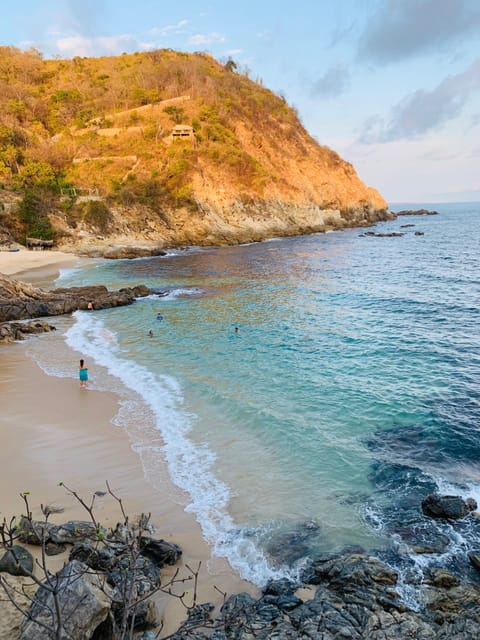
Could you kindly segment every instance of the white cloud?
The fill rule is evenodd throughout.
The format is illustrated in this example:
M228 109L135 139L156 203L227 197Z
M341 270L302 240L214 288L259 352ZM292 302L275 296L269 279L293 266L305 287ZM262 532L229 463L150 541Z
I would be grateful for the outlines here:
M204 45L208 44L225 42L225 36L219 33L215 32L211 32L210 34L198 34L193 36L189 38L188 43L194 45Z
M126 51L144 50L150 48L150 44L144 43L140 43L131 35L124 34L115 36L98 36L94 37L74 36L62 38L58 39L54 44L57 50L61 55L70 56L87 56L110 55L116 55Z
M330 98L334 98L339 96L346 91L350 82L350 74L348 69L342 64L338 64L330 68L320 77L315 81L311 87L311 94L316 97Z
M176 35L185 33L185 28L188 24L188 20L184 19L185 20L181 20L175 24L162 27L155 27L150 30L150 34L161 37L171 35Z
M448 76L434 88L430 90L420 89L409 94L392 107L390 116L387 120L378 116L372 116L364 123L360 141L366 144L390 142L395 140L419 138L426 133L440 128L446 123L460 115L464 107L474 93L480 91L480 57L463 72Z
M244 52L243 51L242 49L231 49L226 51L225 50L225 55L233 56L234 55L238 55Z
M359 57L382 63L395 62L410 57L433 51L444 50L451 52L452 46L470 37L477 37L480 33L480 5L477 0L381 0L377 5L377 10L371 17L359 43Z

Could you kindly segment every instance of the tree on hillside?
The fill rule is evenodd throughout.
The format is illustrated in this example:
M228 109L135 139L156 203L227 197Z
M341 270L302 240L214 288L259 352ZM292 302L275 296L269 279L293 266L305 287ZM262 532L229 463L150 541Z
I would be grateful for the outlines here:
M238 67L238 65L230 56L224 66L227 71L232 72L237 71Z

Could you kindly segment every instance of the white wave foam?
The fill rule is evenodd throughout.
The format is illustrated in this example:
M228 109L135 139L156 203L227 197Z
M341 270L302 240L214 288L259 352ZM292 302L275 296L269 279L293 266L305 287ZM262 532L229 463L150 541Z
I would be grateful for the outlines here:
M55 285L59 285L62 281L70 279L73 275L81 270L81 267L72 267L70 268L60 268L58 277L54 280Z
M196 416L184 410L182 390L178 382L170 376L156 374L139 364L124 358L115 336L107 330L102 321L94 315L79 311L73 314L76 322L65 334L67 345L87 356L106 368L109 374L121 380L125 386L139 394L155 416L156 427L161 433L163 444L160 448L157 464L161 464L162 459L166 460L172 481L191 498L185 510L194 514L201 526L205 538L213 548L213 554L227 558L232 568L244 578L260 586L270 579L285 576L287 572L273 569L249 535L235 524L227 511L230 495L229 487L214 476L212 469L216 456L206 446L195 444L187 437ZM128 416L128 406L124 410Z
M452 482L442 478L436 477L435 481L437 485L439 493L445 495L459 495L464 498L474 498L479 506L480 504L480 485L472 481L465 481L460 484Z
M180 288L170 290L165 293L159 296L154 294L146 297L151 298L160 299L164 301L174 300L178 298L182 298L192 296L199 296L205 293L202 289L197 287L185 288L180 287Z

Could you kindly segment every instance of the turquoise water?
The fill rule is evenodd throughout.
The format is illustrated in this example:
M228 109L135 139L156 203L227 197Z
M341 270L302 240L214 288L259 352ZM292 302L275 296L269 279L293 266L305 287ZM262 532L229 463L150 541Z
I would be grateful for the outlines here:
M88 358L95 387L95 362L104 366L144 403L143 424L134 427L134 436L147 476L153 478L167 465L169 476L180 490L175 498L195 515L215 553L226 557L242 576L261 585L268 577L295 573L310 554L358 545L368 549L394 549L419 535L435 536L445 529L425 532L420 500L433 489L480 497L480 340L479 336L480 264L480 204L436 205L439 216L405 217L377 225L375 232L404 230L404 237L385 238L363 237L358 229L232 247L180 250L163 257L125 261L102 261L62 275L61 286L102 283L115 288L143 283L159 292L130 306L93 313L76 312L74 326L65 331L67 344ZM451 563L459 546L473 545L479 535L474 525L456 533L444 554L428 561ZM135 411L126 408L119 420L128 429L139 417L138 398Z

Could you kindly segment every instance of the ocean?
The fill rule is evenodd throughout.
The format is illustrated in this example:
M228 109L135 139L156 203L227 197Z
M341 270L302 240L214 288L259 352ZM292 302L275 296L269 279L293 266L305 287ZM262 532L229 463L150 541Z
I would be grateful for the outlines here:
M374 226L375 233L405 232L402 237L365 237L363 228L221 248L190 248L169 251L166 256L120 261L94 260L84 268L63 271L56 285L106 284L111 289L143 283L157 292L126 307L94 312L78 311L70 318L56 321L63 345L52 352L47 338L30 340L29 351L48 374L76 378L78 356L87 359L93 388L112 389L121 395L121 408L112 428L125 428L153 487L174 483L169 497L194 515L215 555L226 558L236 572L259 586L274 577L296 576L313 555L360 548L377 553L404 575L421 575L430 566L448 566L451 571L472 573L464 552L480 546L480 521L472 517L454 524L432 521L421 514L421 500L433 491L480 499L480 203L429 205L440 215L403 217ZM414 604L415 596L405 587L404 598ZM410 204L391 208L421 208Z

